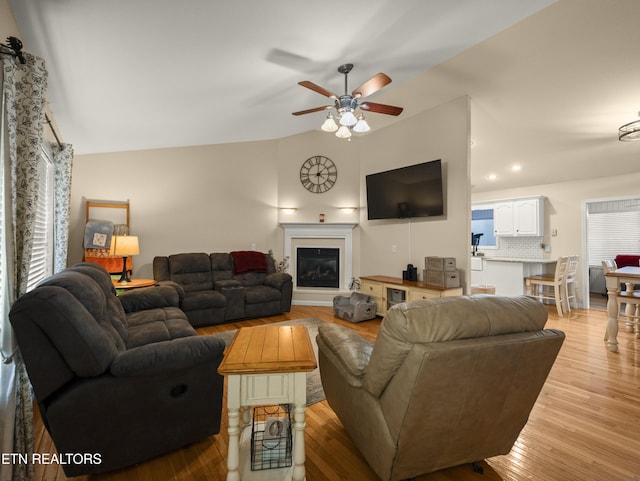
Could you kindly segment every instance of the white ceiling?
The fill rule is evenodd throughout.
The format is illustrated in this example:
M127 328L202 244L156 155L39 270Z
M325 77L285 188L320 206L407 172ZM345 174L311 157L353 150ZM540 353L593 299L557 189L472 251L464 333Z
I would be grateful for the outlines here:
M345 62L356 64L348 79L350 90L382 70L394 81L369 99L406 108L399 120L465 94L472 98L472 185L479 191L638 171L640 143L618 143L616 133L618 125L634 120L640 107L640 66L636 51L640 41L640 3L635 0L408 0L366 0L307 2L291 0L184 0L180 2L165 0L10 0L26 49L44 58L49 68L49 101L61 134L79 154L275 139L319 128L325 114L321 112L295 118L291 112L328 104L326 98L296 84L306 79L338 93L344 90L344 77L335 70ZM366 117L374 130L397 120L388 115L370 114ZM523 166L519 174L509 171L514 162ZM497 180L485 178L495 172Z

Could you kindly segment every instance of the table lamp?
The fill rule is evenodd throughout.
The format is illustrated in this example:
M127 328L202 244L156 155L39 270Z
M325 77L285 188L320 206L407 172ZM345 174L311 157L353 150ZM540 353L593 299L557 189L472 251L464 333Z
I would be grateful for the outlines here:
M128 273L126 264L127 262L127 257L131 255L139 255L139 245L137 236L113 236L111 241L110 254L116 256L123 256L123 269L122 274L118 282L123 283L131 282Z

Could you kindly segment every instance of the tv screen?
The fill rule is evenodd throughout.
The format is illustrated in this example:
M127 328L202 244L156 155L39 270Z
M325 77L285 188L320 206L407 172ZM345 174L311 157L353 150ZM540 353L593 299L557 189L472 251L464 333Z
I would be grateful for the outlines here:
M441 159L368 175L366 177L367 201L368 219L413 218L419 217L442 216L444 212L444 205L442 181Z

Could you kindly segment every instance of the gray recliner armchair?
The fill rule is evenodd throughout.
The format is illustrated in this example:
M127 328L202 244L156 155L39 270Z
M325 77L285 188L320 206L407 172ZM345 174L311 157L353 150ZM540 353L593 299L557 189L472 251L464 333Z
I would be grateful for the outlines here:
M352 292L350 296L335 296L333 299L333 307L334 315L342 319L355 323L376 318L376 305L374 300L368 295L358 292Z
M350 328L335 324L320 325L317 338L321 379L327 401L368 463L383 481L395 481L413 478L425 473L508 453L524 427L565 337L561 331L544 329L548 310L538 302L527 297L461 296L418 301L399 304L390 309L382 322L375 342L368 341Z
M10 312L10 318L35 394L43 421L59 453L72 455L63 467L67 477L104 472L135 464L202 439L219 432L224 379L216 373L223 356L224 342L212 336L198 336L184 314L178 307L178 295L172 287L152 287L132 290L117 297L110 277L104 268L96 264L82 263L50 277L15 302Z

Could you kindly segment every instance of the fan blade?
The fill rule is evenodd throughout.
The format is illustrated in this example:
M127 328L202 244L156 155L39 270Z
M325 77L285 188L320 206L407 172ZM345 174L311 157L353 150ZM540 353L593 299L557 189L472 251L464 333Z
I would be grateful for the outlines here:
M387 85L392 81L390 77L383 73L379 73L354 90L353 89L352 96L357 98L360 97L366 97L372 94Z
M403 110L403 108L389 105L376 103L372 102L363 102L359 107L364 110L371 112L384 114L398 116Z
M309 89L310 89L327 97L333 98L337 98L337 95L309 81L302 81L298 83L300 85Z
M320 111L331 109L334 105L328 105L326 106L318 107L306 110L291 113L293 114L291 115L295 115L297 116Z

